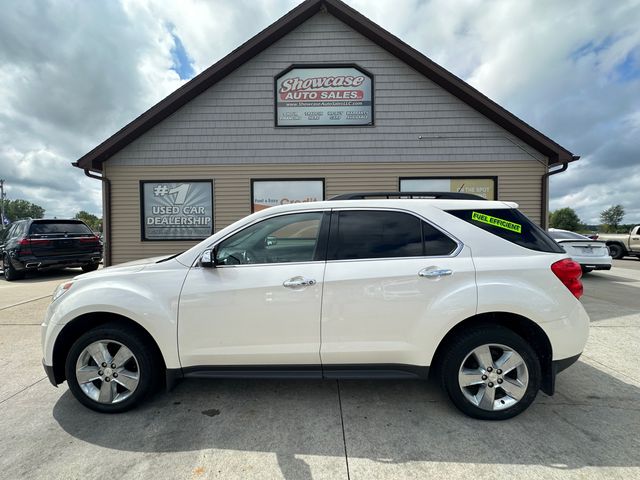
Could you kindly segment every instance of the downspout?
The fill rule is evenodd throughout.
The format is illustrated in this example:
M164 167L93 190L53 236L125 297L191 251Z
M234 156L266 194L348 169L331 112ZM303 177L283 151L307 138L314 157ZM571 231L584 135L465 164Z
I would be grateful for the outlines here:
M542 175L541 180L541 227L546 230L548 227L548 185L549 187L548 178L553 175L566 171L568 169L568 165L570 161L566 161L561 164L561 168L551 171L549 171ZM575 161L579 159L579 156L573 156L571 161Z
M84 172L87 177L99 180L103 183L104 192L103 199L103 229L106 241L105 244L103 264L106 267L110 266L112 257L111 250L111 203L111 187L110 180L105 177L92 174L88 169L84 169ZM73 165L78 166L75 162Z

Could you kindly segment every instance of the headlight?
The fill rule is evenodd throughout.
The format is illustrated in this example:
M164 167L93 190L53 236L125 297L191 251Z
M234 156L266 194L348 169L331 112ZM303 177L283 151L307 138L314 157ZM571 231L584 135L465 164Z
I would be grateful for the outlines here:
M70 289L74 282L65 282L67 283L60 284L56 289L53 294L52 298L52 302L59 298L60 297Z

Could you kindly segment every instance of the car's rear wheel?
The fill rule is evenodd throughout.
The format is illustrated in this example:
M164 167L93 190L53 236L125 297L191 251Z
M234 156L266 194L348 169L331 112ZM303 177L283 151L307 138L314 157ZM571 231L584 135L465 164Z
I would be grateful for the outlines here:
M13 281L19 279L24 278L24 272L16 270L13 266L9 259L7 255L3 255L3 271L4 277L6 281Z
M97 268L98 270L99 265L98 263L89 263L81 266L83 272L88 272L95 271Z
M618 244L609 244L608 247L611 257L615 259L619 259L623 258L625 252L622 246Z
M119 413L133 408L152 392L163 364L154 356L154 351L143 336L133 328L112 324L107 324L84 333L72 346L65 362L65 372L69 387L76 399L89 408L104 413Z
M487 420L503 420L516 416L527 408L534 400L540 387L541 379L541 370L539 360L533 348L521 337L512 331L500 326L488 325L459 335L448 345L441 363L441 383L456 407L471 417Z

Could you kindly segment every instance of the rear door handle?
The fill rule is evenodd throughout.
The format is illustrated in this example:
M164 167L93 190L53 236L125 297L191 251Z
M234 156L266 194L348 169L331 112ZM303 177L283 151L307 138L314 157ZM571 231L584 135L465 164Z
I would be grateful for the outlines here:
M427 267L419 271L418 274L419 276L429 278L437 278L445 276L450 276L454 272L450 269L439 269L431 267Z
M301 276L297 276L289 279L283 282L283 286L287 288L291 288L293 289L297 288L301 288L309 286L312 286L316 284L316 280L314 279L306 278Z

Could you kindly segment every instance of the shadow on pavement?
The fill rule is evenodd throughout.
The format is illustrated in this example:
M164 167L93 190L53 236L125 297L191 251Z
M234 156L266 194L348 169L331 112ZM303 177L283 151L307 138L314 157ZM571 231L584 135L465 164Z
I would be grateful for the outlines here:
M540 465L561 469L575 469L587 466L640 466L640 452L634 432L640 432L640 389L580 361L558 377L558 393L552 398L540 393L532 408L517 418L499 423L473 420L458 413L432 383L413 381L392 382L388 381L315 381L185 380L171 394L160 394L140 409L118 415L101 415L85 409L67 391L53 408L53 417L65 431L80 440L111 449L141 452L175 452L218 449L275 453L283 473L288 478L310 478L309 467L295 455L344 456L338 390L341 398L348 454L350 458L365 458L384 463L398 463L419 461L434 462Z

